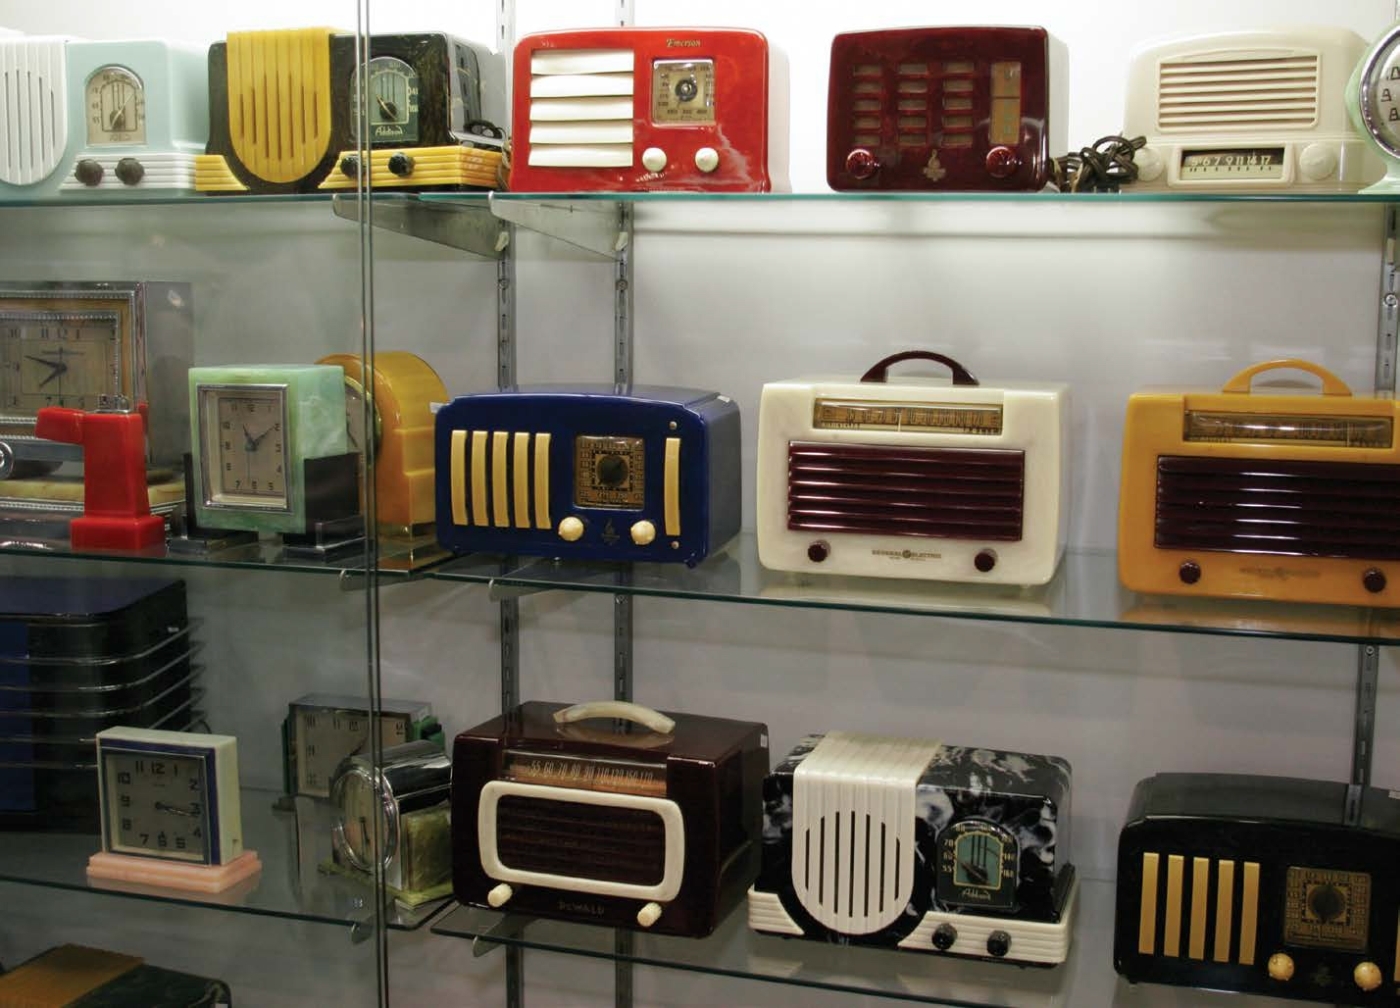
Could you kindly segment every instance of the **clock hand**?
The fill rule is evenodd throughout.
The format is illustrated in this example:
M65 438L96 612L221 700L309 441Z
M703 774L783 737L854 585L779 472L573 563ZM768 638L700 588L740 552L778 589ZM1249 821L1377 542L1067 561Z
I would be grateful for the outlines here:
M263 433L252 439L253 448L256 449L260 444L272 430L274 426L269 426Z
M121 123L121 129L125 130L125 122L127 106L123 104L113 115L109 121L108 128L109 133L118 131L118 124Z
M197 817L199 813L191 810L190 808L174 805L163 801L157 801L154 806L156 810L188 817Z
M257 450L257 441L248 429L245 423L242 427L245 437L245 452L251 452Z
M51 381L59 377L69 369L69 365L65 362L61 360L54 361L42 358L32 357L27 358L42 363L51 369L49 374L39 383L38 388L43 388Z

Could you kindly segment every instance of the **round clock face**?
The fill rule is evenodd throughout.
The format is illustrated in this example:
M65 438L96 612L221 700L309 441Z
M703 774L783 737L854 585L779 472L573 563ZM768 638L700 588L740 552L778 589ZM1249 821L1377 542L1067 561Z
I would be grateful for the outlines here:
M1008 830L990 821L971 819L958 822L947 828L938 839L937 875L935 888L940 900L945 904L1006 909L1014 908L1020 846Z
M367 871L372 869L377 859L376 833L385 850L393 851L398 839L392 835L393 823L386 816L372 776L366 768L357 768L338 777L331 797L336 804L341 848L355 867Z
M285 388L250 386L206 386L201 389L199 411L204 439L204 487L207 503L214 506L233 507L244 506L280 509L288 506L288 487L285 472L286 450Z
M293 728L294 750L298 793L322 797L328 796L333 775L341 760L366 748L371 720L366 712L325 707L297 707ZM386 747L406 742L409 722L402 717L380 716L381 746Z
M419 76L408 63L393 57L375 57L368 64L368 86L365 97L368 107L370 143L400 144L417 142L419 138ZM351 82L352 108L359 109L361 72L357 70ZM352 135L358 141L359 116L353 116Z
M87 127L87 144L92 146L145 143L146 136L145 90L140 78L127 68L117 65L109 65L98 69L87 81L84 97Z
M1368 57L1360 74L1359 97L1361 116L1368 130L1379 145L1392 156L1400 157L1400 32L1392 31L1382 40Z
M95 409L103 396L121 395L120 366L120 317L118 313L27 310L7 310L0 305L0 416L34 417L43 406L63 406L81 409Z
M201 863L207 861L209 812L203 760L194 756L120 752L107 752L103 761L108 847L114 853L152 855L168 859Z

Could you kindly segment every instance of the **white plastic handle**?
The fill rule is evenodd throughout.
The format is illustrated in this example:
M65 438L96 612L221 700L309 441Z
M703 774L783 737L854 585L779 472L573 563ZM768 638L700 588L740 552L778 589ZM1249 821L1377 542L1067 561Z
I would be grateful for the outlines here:
M579 721L600 718L614 718L634 722L660 734L669 734L675 726L674 720L648 707L625 701L596 701L578 704L556 711L553 716L557 724L569 724Z

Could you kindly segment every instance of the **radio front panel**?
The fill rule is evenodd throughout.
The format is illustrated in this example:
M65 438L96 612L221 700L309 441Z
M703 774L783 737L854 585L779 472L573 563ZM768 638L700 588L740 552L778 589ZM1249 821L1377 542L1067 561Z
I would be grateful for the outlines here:
M828 102L827 183L836 190L1040 190L1050 181L1051 158L1065 149L1067 70L1063 44L1038 27L928 27L845 33L835 36L831 49Z
M1144 981L1354 1005L1394 1005L1400 981L1397 954L1400 890L1392 867L1400 849L1400 811L1391 793L1366 787L1359 826L1343 825L1346 785L1296 779L1222 774L1161 774L1139 783L1120 839L1114 957L1117 970L1131 981Z
M937 379L909 379L881 384L819 377L768 383L762 393L759 424L757 522L759 557L765 567L787 571L1031 585L1044 584L1053 576L1066 541L1068 512L1069 403L1064 385L959 386Z
M581 391L524 391L458 397L438 411L436 420L437 526L439 542L455 552L490 552L598 559L695 563L719 548L738 531L741 476L738 408L729 398L705 391L636 389L633 396Z
M760 33L742 29L676 27L672 28L620 28L542 33L525 37L516 46L514 60L512 190L532 192L678 190L757 192L786 189L788 83L785 60Z

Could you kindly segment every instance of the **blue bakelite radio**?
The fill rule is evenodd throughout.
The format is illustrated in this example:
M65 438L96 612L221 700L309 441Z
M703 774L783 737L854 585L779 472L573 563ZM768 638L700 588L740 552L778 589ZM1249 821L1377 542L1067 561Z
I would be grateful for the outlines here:
M478 552L538 555L576 559L696 563L725 544L740 528L741 474L739 409L731 399L713 391L634 385L622 393L613 385L541 385L458 397L437 411L435 437L437 535L443 546L457 553Z

